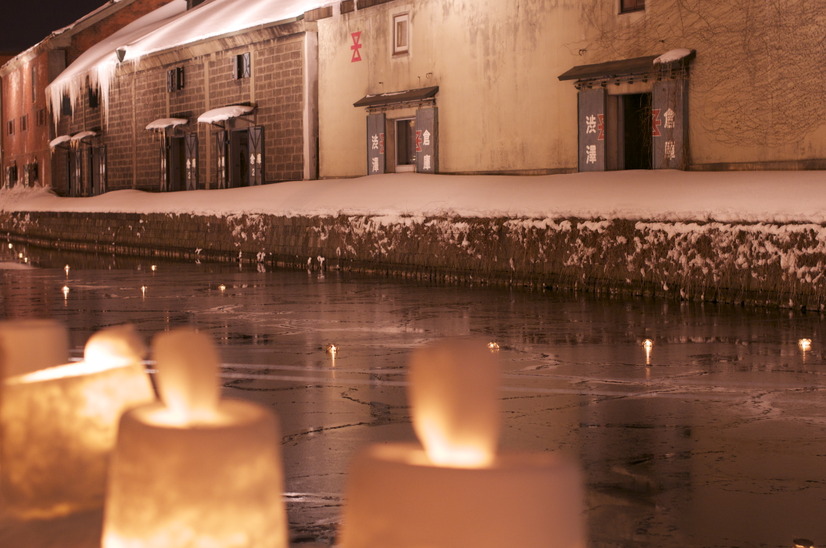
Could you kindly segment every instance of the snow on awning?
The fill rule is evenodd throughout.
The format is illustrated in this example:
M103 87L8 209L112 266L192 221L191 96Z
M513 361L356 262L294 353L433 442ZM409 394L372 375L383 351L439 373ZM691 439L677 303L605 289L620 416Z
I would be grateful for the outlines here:
M150 130L163 130L171 127L175 127L187 124L189 120L182 118L160 118L151 122L147 125L145 129Z
M255 107L248 105L230 105L209 110L205 112L198 117L197 122L202 123L210 123L212 124L222 122L234 118L240 117L253 112Z
M354 103L354 107L364 107L385 106L391 104L420 101L432 98L440 91L438 86L429 87L402 91L368 95Z
M87 138L97 135L96 131L83 131L78 133L71 136L70 140L73 142L79 142Z
M557 77L560 81L571 80L581 80L627 78L632 76L653 74L658 71L658 66L679 61L689 61L695 54L694 50L679 48L663 54L611 61L595 64L575 66Z
M70 135L62 135L57 137L49 142L49 147L53 149L62 144L70 141L71 137Z
M678 49L673 49L661 55L652 61L656 65L675 62L692 56L695 52L692 50L685 48L676 48Z

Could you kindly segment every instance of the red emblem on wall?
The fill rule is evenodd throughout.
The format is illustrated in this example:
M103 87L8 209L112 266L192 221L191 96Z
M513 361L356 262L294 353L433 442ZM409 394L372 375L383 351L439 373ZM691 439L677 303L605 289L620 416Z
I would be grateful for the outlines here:
M416 130L416 152L422 152L423 137L422 132L421 130Z
M351 62L358 62L362 60L362 58L359 50L364 46L360 42L362 31L358 31L351 33L351 37L354 43L350 47L353 53L352 52Z
M661 132L660 132L659 128L662 124L662 121L660 119L660 115L661 109L652 109L652 136L657 137L661 136Z
M597 114L598 122L597 128L598 130L598 135L597 140L604 140L605 136L604 129L605 129L604 120L605 117L604 114Z

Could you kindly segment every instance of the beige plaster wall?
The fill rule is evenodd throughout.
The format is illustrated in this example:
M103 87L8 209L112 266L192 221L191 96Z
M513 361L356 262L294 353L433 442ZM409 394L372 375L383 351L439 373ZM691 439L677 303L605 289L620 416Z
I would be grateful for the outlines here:
M617 3L600 0L583 0L578 20L570 22L583 30L584 38L576 46L583 51L583 64L658 54L676 48L696 49L689 82L689 132L690 162L695 165L746 163L753 168L766 163L826 159L826 65L812 61L816 51L822 50L823 29L826 24L826 4L801 0L790 0L781 6L775 3L747 0L649 0L643 13L617 15Z
M567 20L577 16L576 2L476 0L419 0L391 2L319 21L320 89L320 169L322 177L358 175L366 174L366 110L351 105L365 95L439 85L440 168L442 172L572 169L576 163L576 91L572 85L558 82L557 76L581 60L576 50L565 46L579 37ZM411 17L411 49L409 55L393 56L391 46L392 16L409 10ZM361 62L351 62L352 32L361 31ZM388 119L396 117L393 111L387 112Z
M574 170L577 162L577 98L573 82L559 82L556 77L573 66L658 54L680 47L696 50L689 82L689 163L695 167L727 168L794 167L811 160L826 162L826 64L813 62L826 25L826 6L806 0L789 0L780 11L773 4L748 0L649 0L645 12L618 14L619 0L396 0L339 16L336 5L333 17L319 21L320 89L320 173L322 177L366 175L365 110L351 105L364 95L439 85L440 172L531 170ZM412 37L410 55L392 56L391 47L392 15L406 11L411 13ZM351 62L352 32L361 31L361 62Z

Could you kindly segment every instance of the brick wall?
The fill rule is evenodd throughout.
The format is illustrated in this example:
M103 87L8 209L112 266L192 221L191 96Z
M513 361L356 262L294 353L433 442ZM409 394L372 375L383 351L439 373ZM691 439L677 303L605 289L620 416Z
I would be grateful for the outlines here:
M136 65L128 63L121 67L111 85L108 121L102 120L100 109L92 109L82 100L72 118L66 117L61 121L60 131L70 133L91 128L92 122L104 129L100 140L107 148L108 190L135 188L151 191L161 190L161 147L159 133L144 129L147 124L158 118L180 117L189 119L189 123L174 130L176 137L195 132L198 136L198 188L214 188L216 183L215 125L196 124L197 117L208 109L245 102L257 106L251 119L236 119L224 124L229 129L243 129L253 124L265 127L264 150L264 182L303 179L303 114L304 104L303 81L303 33L289 33L281 38L277 33L262 40L259 33L242 34L226 42L219 38L199 44L196 48L184 47L175 52L163 52L163 63L152 57L142 60ZM251 53L252 73L250 78L233 78L236 55ZM171 92L167 90L167 71L179 67L184 69L184 88ZM230 42L235 46L225 47Z
M263 215L201 216L165 214L1 213L0 228L10 239L60 249L180 259L260 262L276 266L338 269L428 279L445 282L523 286L535 289L570 289L596 292L657 295L668 298L823 310L826 305L826 279L820 266L826 261L826 227L818 225L781 225L706 223L669 223L625 220L406 218L390 223L380 217L358 216L318 217L287 217Z

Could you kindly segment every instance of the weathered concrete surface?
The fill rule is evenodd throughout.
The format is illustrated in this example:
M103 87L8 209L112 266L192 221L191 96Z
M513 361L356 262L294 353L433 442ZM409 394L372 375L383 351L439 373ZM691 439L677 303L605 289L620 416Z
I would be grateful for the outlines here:
M616 293L642 293L674 298L822 310L826 305L826 281L822 272L826 257L826 227L813 224L734 224L714 222L672 223L625 220L385 217L371 216L293 217L262 215L202 216L170 214L107 214L35 212L0 213L0 229L9 239L60 249L193 260L260 262L280 267L345 270L429 279L451 283L516 285L540 289L566 289Z

